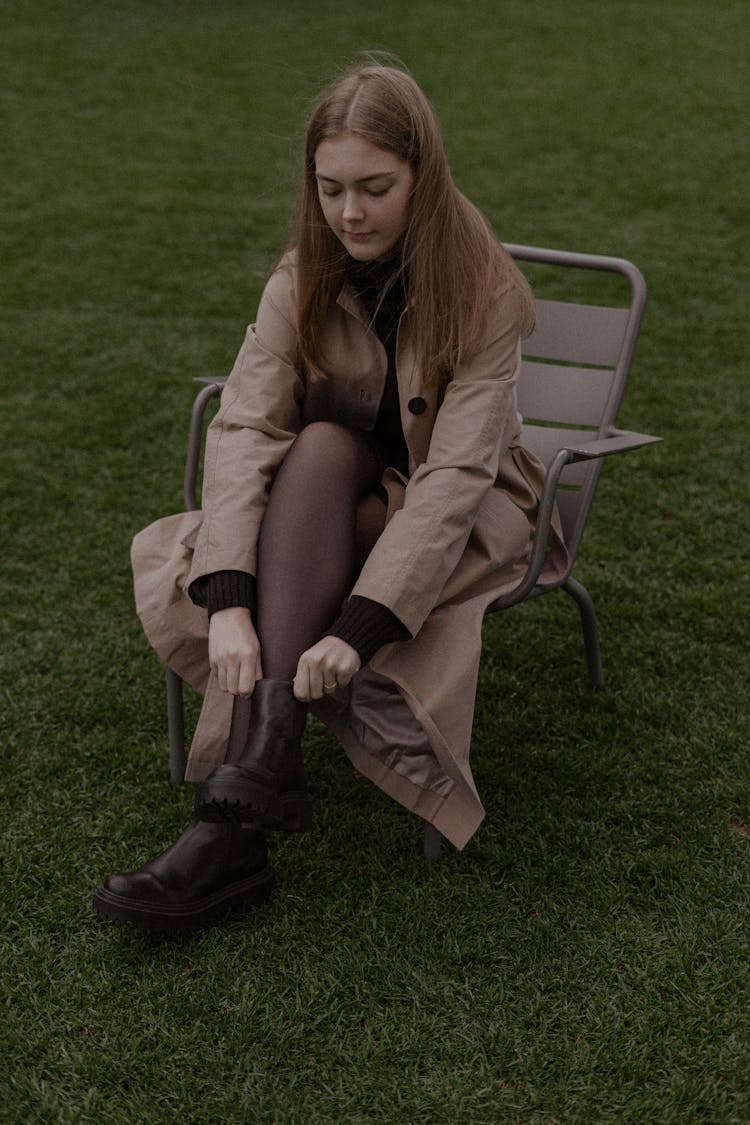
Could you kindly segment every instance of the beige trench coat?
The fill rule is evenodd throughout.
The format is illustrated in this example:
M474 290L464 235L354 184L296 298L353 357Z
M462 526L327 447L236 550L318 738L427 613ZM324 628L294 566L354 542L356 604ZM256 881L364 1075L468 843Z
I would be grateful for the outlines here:
M443 394L423 385L411 342L408 308L401 317L397 341L397 374L403 427L409 454L409 479L388 468L382 482L389 496L387 524L351 592L384 603L408 627L413 639L381 648L347 688L314 704L315 712L337 736L355 767L401 804L434 824L459 849L469 840L485 815L469 768L469 749L485 606L518 583L526 563L543 476L543 467L519 443L520 425L515 390L520 360L519 305L513 289L498 298L496 326L486 349L468 366L455 371ZM207 664L207 613L193 604L185 591L193 580L219 569L255 572L257 540L272 477L302 426L325 418L369 431L375 422L387 372L387 357L352 289L345 285L327 321L322 342L325 377L300 372L296 352L295 266L290 256L270 278L207 434L202 513L184 513L158 520L135 537L132 554L137 609L148 638L162 659L205 697L188 761L187 780L201 781L223 759L233 698L219 690Z

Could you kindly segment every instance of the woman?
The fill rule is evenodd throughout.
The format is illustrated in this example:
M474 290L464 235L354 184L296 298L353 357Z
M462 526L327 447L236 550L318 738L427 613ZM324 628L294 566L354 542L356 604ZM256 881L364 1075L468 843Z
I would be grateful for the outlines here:
M456 846L463 847L484 816L467 761L484 609L519 580L528 552L543 474L540 465L520 446L515 395L521 338L533 324L533 302L528 286L477 210L454 187L435 114L412 77L395 68L368 65L341 78L322 97L309 118L296 236L267 285L207 436L202 511L157 521L134 542L137 604L146 632L161 657L206 695L186 775L199 786L194 818L173 846L135 872L111 876L95 894L94 907L106 917L161 928L192 927L212 920L225 908L262 902L273 887L265 843L269 830L309 830L313 816L300 742L310 704L338 736L356 767L402 804L436 825Z

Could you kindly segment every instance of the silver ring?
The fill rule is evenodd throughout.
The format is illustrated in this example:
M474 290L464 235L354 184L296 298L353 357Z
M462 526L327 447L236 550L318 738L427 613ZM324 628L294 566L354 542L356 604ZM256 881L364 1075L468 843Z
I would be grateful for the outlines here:
M339 685L335 682L331 685L325 683L325 680L323 683L323 688L324 692L328 693L332 692L336 690Z

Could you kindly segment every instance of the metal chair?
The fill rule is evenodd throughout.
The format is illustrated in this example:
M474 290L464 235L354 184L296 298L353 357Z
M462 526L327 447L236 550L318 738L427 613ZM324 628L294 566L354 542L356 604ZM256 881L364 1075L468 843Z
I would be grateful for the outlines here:
M638 268L624 259L509 244L505 247L517 261L619 276L629 284L629 300L616 306L536 298L537 321L533 333L525 340L517 401L524 420L522 443L543 461L547 469L530 560L525 576L515 589L492 603L487 612L499 612L526 600L561 589L574 598L580 612L589 680L594 691L603 688L603 679L596 616L591 595L572 574L605 457L661 441L658 437L617 429L615 425L636 346L646 302L646 284ZM198 380L207 384L196 395L192 412L184 481L185 509L196 510L196 484L206 408L211 399L220 396L224 380ZM183 779L185 761L181 680L167 668L168 717L171 777L175 783ZM564 573L551 582L543 579L555 507L562 524L569 559ZM441 851L441 834L429 823L425 828L424 855L436 861Z

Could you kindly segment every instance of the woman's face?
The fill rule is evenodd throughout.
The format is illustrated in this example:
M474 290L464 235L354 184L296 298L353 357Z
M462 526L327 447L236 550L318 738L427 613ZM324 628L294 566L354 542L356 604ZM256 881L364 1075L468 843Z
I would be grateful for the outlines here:
M320 203L327 223L352 257L361 261L372 261L387 256L403 233L408 223L413 176L408 164L390 151L378 147L361 137L347 133L321 142L315 153L315 173Z

